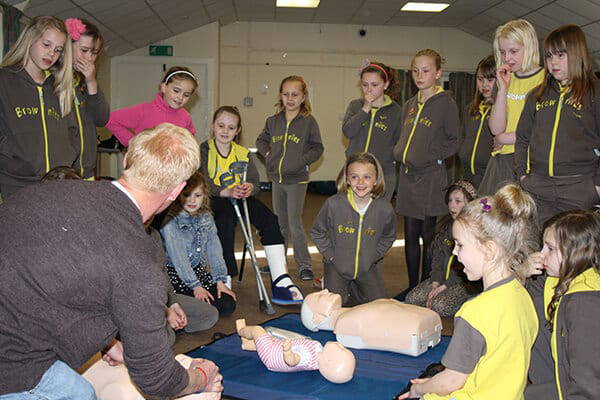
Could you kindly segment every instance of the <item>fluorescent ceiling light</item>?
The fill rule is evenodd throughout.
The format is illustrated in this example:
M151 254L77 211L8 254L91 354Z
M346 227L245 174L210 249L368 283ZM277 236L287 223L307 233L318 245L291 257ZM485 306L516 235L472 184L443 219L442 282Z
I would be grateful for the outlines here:
M320 2L320 0L277 0L276 3L276 7L286 7L307 8L317 8Z
M407 2L401 9L401 11L425 12L440 12L447 8L450 5L447 3L436 3L414 2Z

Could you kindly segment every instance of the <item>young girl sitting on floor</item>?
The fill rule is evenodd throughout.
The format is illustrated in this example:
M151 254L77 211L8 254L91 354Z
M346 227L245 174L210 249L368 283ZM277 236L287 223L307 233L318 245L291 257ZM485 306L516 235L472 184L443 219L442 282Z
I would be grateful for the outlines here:
M371 153L356 153L349 156L337 180L338 193L327 199L316 218L311 233L313 240L324 260L325 288L334 293L340 294L344 305L352 306L385 297L385 292L382 276L384 255L391 247L395 239L396 231L396 218L390 203L383 198L385 190L384 176L380 164Z
M463 265L468 279L472 281L483 279L484 292L464 303L456 314L454 322L454 335L441 362L447 368L430 379L413 379L411 390L399 398L403 399L422 396L425 400L442 399L522 399L527 379L531 350L538 331L538 324L532 300L519 281L528 269L528 256L537 248L536 207L531 197L515 185L507 185L499 190L494 196L479 198L466 205L453 223L452 233L455 240L454 254Z
M208 186L203 176L197 172L189 179L178 200L171 207L169 215L171 218L160 230L166 250L167 266L167 271L176 293L187 295L214 305L218 309L220 317L232 314L236 306L236 295L226 284L228 277L221 246L209 205Z
M546 272L546 276L528 281L527 287L534 301L539 319L540 331L532 352L532 358L529 376L532 384L528 386L524 396L526 400L549 399L596 399L600 390L600 343L594 335L600 328L600 321L597 317L600 306L600 217L591 211L572 211L557 215L549 220L543 236L544 245L541 254L541 263Z
M432 261L432 268L430 277L422 282L409 292L406 298L406 303L413 304L432 309L442 316L447 317L453 316L464 302L480 291L477 284L468 281L462 272L462 267L452 252L454 245L452 234L452 223L464 206L476 197L476 190L470 182L462 180L450 186L446 192L446 203L448 204L449 214L443 217L438 224L438 229L431 246L428 250Z

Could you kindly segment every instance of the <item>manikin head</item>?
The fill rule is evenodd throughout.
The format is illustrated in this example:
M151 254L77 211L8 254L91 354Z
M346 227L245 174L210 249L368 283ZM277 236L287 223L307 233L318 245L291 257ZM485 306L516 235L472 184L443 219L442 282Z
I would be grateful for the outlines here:
M341 343L330 341L325 344L321 353L317 355L319 366L319 372L330 382L339 384L348 382L352 379L355 369L356 361L353 353L344 347Z
M301 310L301 319L304 326L313 332L322 329L332 330L334 328L329 325L329 318L332 312L341 308L342 304L341 296L338 294L329 292L327 289L321 291L312 293L305 297Z

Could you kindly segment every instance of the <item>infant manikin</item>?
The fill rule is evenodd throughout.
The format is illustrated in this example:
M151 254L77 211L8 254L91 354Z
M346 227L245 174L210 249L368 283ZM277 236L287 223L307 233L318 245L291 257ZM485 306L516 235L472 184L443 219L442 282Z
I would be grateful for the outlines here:
M138 391L137 387L133 383L130 378L127 369L124 364L116 366L111 366L105 361L100 359L81 375L91 383L95 390L96 394L98 400L145 400L144 395ZM192 394L178 398L182 400L216 400L221 399L221 392L204 392L206 393ZM187 369L193 359L183 354L177 354L176 359L183 367Z
M319 370L322 376L334 383L344 383L350 381L353 376L356 362L353 354L341 344L336 342L327 342L324 347L317 341L308 338L295 335L291 338L284 339L281 335L272 336L262 326L247 326L244 319L236 320L236 327L242 342L242 349L250 351L257 351L260 359L269 371L280 372L288 372L312 370Z
M301 311L301 320L305 327L311 331L328 330L335 332L337 341L350 348L382 350L395 352L414 356L418 356L439 343L441 336L441 319L437 313L427 308L402 303L392 299L380 299L364 304L350 308L341 308L341 296L325 289L319 292L309 294L305 299Z

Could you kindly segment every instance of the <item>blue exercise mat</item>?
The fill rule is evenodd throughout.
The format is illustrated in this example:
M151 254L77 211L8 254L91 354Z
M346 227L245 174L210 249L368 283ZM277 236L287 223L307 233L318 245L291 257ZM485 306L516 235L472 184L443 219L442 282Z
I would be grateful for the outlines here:
M440 344L418 357L414 357L383 351L351 349L356 358L356 370L352 380L344 384L333 384L322 377L318 371L307 371L288 373L269 372L261 362L256 352L249 352L241 349L241 341L237 333L218 340L210 344L187 353L190 357L210 359L218 365L223 376L224 395L241 399L256 400L274 400L347 399L390 399L407 385L409 379L416 377L430 364L440 361L450 341L450 337L442 337ZM299 314L287 314L278 318L265 322L262 326L271 326L296 332L324 343L335 340L335 335L329 331L311 332L302 325Z

